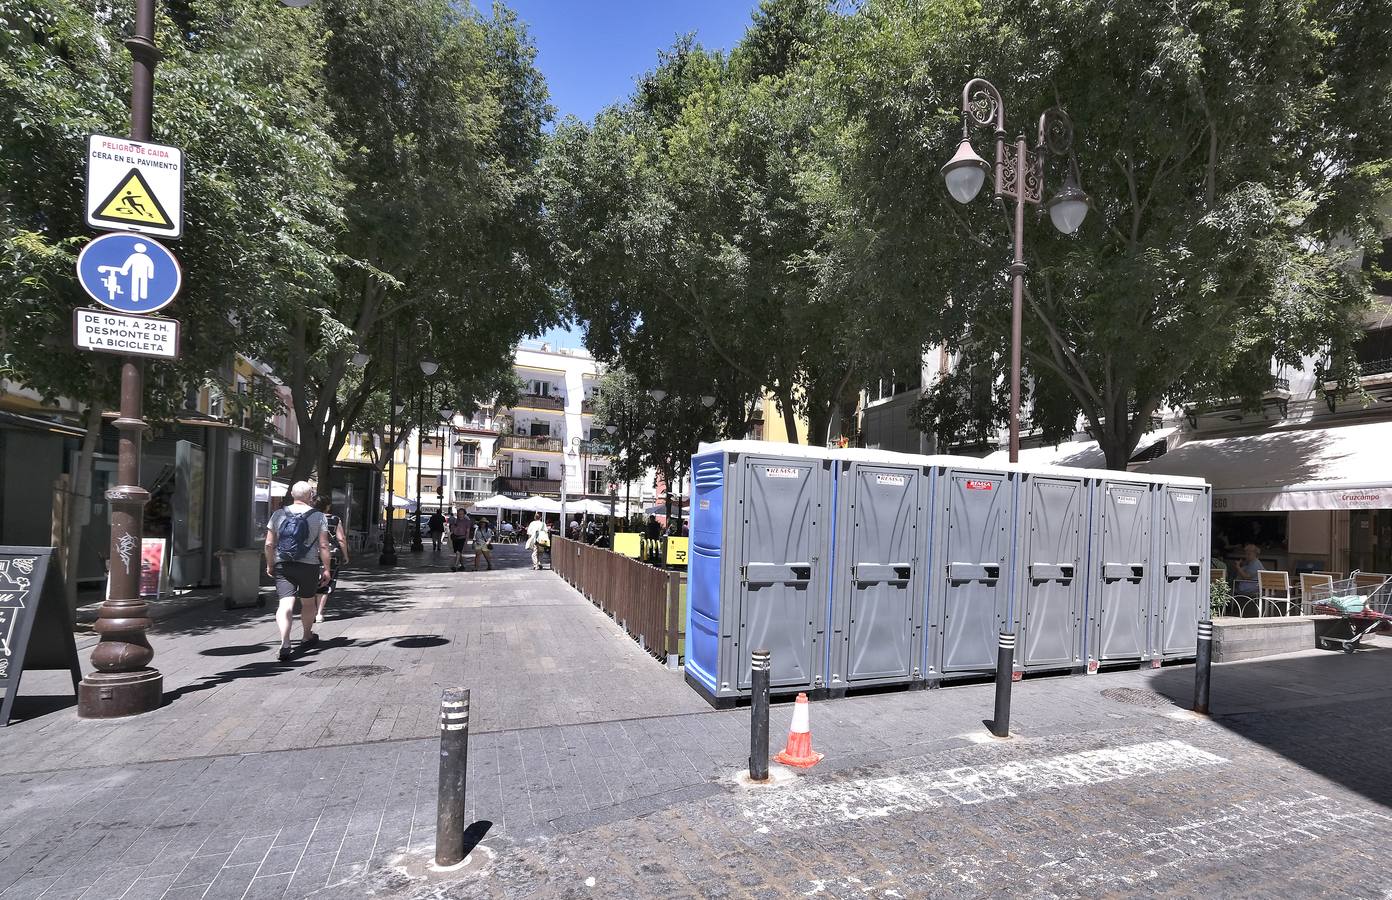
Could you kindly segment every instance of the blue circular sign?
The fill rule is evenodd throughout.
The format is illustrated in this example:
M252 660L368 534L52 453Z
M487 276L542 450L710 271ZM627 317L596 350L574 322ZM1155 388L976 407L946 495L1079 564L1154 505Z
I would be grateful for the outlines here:
M117 311L140 314L154 312L169 304L180 290L182 278L180 265L170 250L146 236L129 233L112 233L95 238L82 249L77 259L77 273L83 289L98 303Z

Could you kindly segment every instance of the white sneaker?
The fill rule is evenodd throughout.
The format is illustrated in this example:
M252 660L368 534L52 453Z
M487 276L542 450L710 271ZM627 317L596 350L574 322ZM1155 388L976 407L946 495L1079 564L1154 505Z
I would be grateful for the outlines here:
M324 622L324 617L322 612L316 613L315 622L320 623Z

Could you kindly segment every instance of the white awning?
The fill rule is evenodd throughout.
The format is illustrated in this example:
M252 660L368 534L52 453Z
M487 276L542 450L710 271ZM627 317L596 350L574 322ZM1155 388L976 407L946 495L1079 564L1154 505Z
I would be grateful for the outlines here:
M1213 484L1214 511L1258 511L1392 509L1392 468L1386 463L1392 443L1392 420L1319 428L1274 429L1255 434L1190 441L1137 468L1138 472L1198 476Z
M1028 466L1057 466L1077 468L1106 468L1105 454L1095 440L1077 440L1062 442L1054 446L1022 448L1019 455L1019 463ZM1167 440L1176 430L1171 426L1144 433L1132 453L1133 458L1146 452L1159 443ZM1009 458L1009 450L1000 450L986 456L983 461L993 464L1006 464Z

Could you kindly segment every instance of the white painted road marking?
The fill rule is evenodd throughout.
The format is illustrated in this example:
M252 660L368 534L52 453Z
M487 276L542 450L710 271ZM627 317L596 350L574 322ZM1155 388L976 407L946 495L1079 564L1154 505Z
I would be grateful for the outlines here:
M968 805L1041 791L1090 785L1225 763L1229 761L1176 739L1066 754L1053 757L980 767L962 767L939 771L792 785L785 789L748 795L743 804L744 817L779 830L795 830L924 810L951 804Z

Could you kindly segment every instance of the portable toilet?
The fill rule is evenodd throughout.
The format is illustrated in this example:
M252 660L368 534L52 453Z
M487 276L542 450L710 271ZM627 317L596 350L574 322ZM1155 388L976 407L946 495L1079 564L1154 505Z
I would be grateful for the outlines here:
M823 687L823 647L827 608L827 570L830 553L832 462L826 449L750 441L726 441L701 446L692 463L693 493L689 555L685 670L688 683L715 705L725 705L750 692L750 652L768 648L772 654L771 688L775 693L815 690Z
M1153 572L1152 557L1153 506L1159 485L1139 477L1109 477L1101 473L1092 490L1091 543L1089 582L1087 651L1089 672L1108 662L1135 662L1150 659L1149 626Z
M924 577L926 567L932 468L904 454L858 450L835 452L834 517L834 550L831 560L831 608L827 634L828 662L826 684L833 695L855 687L909 683L921 677Z
M1018 489L1019 507L1016 533L1014 618L1018 624L1017 667L1027 671L1082 669L1083 662L1087 579L1086 574L1091 484L1097 474L1084 470L1052 469L1022 472Z
M981 465L980 459L950 458L934 467L931 535L931 574L926 580L926 616L927 630L925 678L930 681L988 673L996 668L999 631L1013 625L1010 603L1013 516L1017 472Z
M1173 659L1196 656L1197 647L1197 621L1208 618L1209 600L1209 565L1211 517L1210 487L1200 479L1171 476L1151 476L1161 481L1155 512L1153 563L1156 569L1151 606L1150 651L1152 658Z

